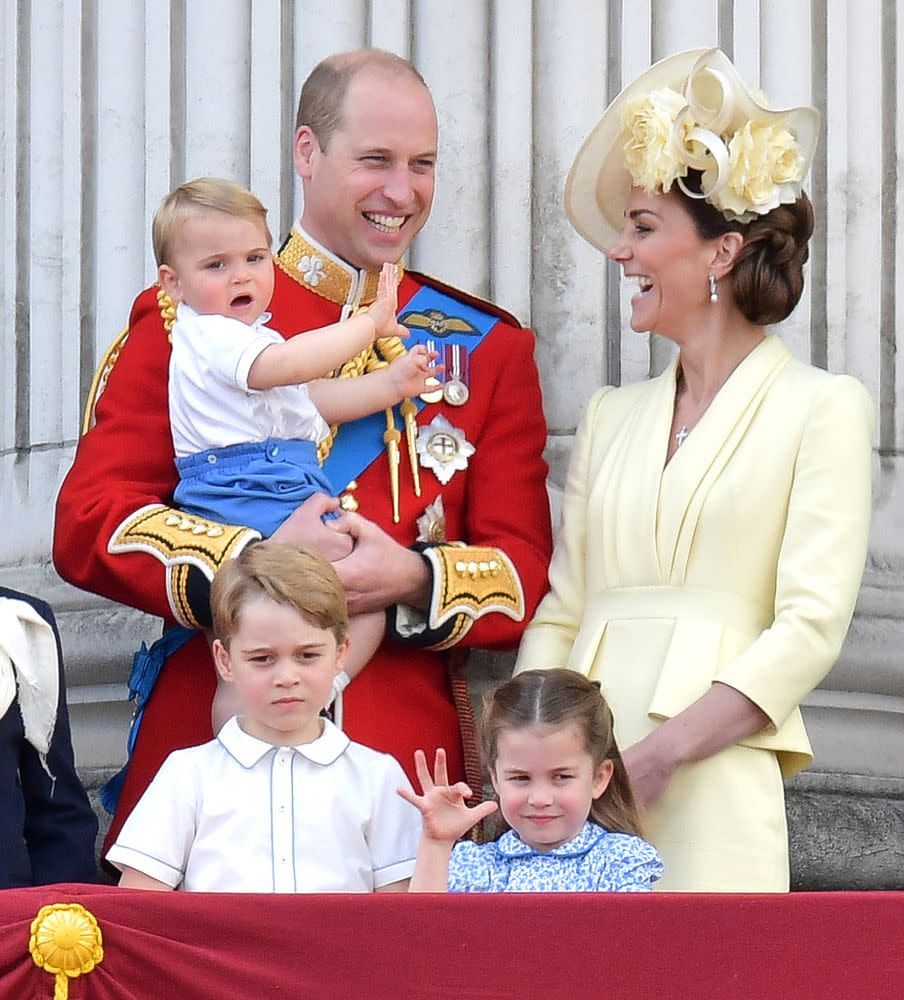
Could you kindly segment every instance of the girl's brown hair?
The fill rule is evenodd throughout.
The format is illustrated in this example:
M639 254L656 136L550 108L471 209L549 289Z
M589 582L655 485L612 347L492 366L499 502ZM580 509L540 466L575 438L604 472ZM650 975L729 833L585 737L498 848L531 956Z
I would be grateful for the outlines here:
M537 725L563 726L573 724L579 728L595 769L607 759L613 763L613 775L606 789L592 802L588 818L609 831L642 836L638 811L614 733L613 715L597 684L572 670L563 667L523 672L499 687L486 698L481 732L484 761L490 771L495 771L500 733Z

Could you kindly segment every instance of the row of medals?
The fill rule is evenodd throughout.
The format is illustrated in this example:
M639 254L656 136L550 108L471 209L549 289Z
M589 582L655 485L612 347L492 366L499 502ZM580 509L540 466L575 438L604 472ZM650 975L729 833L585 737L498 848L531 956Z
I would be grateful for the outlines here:
M442 399L448 404L454 406L463 406L469 400L468 355L467 348L462 345L452 344L445 347L447 379L442 385L437 378L431 376L426 381L431 388L419 396L425 403L435 403ZM426 345L428 351L436 350L434 340L427 340Z

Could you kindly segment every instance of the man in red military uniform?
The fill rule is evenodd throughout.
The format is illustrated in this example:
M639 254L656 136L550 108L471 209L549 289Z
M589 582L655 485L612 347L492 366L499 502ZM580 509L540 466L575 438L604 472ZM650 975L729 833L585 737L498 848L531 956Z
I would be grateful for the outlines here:
M344 727L353 739L394 755L410 772L414 748L446 747L452 780L476 775L464 687L451 665L459 648L514 648L546 585L551 543L543 450L546 434L532 335L499 309L409 271L399 287L400 318L412 331L411 342L431 340L446 361L445 386L378 416L338 427L320 452L331 483L343 492L338 526L355 539L354 552L336 565L354 612L388 609L387 636L380 650L344 692ZM304 191L303 216L278 253L270 326L289 336L331 323L373 300L381 263L400 260L429 215L434 187L437 119L426 84L408 63L385 52L365 50L328 58L314 70L302 90L293 154ZM209 583L217 567L260 536L242 525L220 525L183 515L170 506L176 479L167 403L168 330L173 318L172 303L155 287L140 293L133 306L127 334L106 362L93 425L83 437L58 499L53 555L59 573L71 583L193 629L209 625ZM112 838L170 750L208 740L215 671L202 635L172 645L148 699L111 831ZM325 500L315 496L278 529L274 537L299 545L320 529ZM348 378L386 362L404 346L381 340L336 374Z

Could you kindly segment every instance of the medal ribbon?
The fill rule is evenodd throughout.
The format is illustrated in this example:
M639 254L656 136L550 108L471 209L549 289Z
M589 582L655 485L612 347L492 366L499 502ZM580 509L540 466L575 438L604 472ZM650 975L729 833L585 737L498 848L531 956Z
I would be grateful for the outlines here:
M498 317L459 301L436 289L424 286L399 311L399 320L411 332L405 343L406 348L433 340L442 357L444 345L462 345L471 353L478 349L484 338L500 322ZM330 454L322 466L335 491L339 492L352 480L360 476L384 451L383 433L386 421L384 410L343 425ZM427 316L433 311L439 312L449 319L463 320L472 327L473 331L454 330L438 334L428 326L421 326L414 323L415 316ZM423 400L416 397L413 401L418 413L426 405Z

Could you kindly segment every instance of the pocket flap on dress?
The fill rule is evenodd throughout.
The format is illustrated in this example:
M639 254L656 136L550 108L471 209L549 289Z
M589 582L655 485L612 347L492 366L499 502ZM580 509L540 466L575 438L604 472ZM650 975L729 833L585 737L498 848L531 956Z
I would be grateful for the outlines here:
M723 625L716 623L693 619L676 621L668 648L648 710L649 717L653 719L667 719L678 714L708 691L717 672L723 632Z
M608 621L604 620L582 625L577 635L568 660L567 667L587 677L591 675L594 665L599 659L606 632Z

